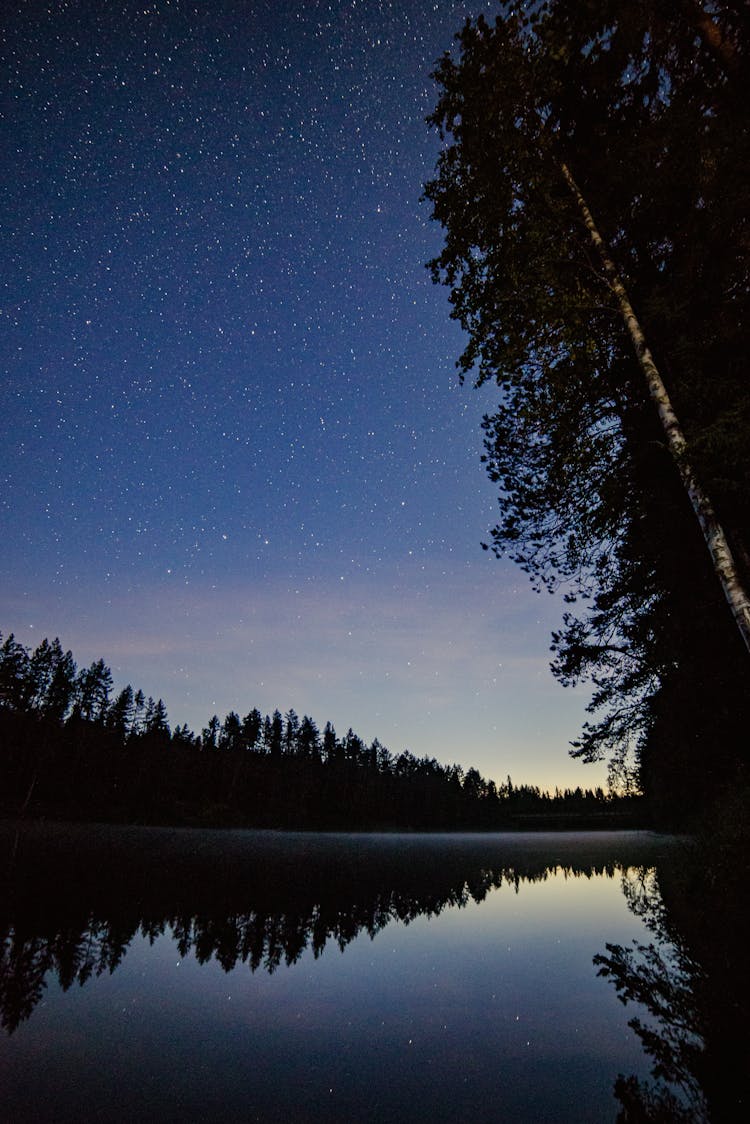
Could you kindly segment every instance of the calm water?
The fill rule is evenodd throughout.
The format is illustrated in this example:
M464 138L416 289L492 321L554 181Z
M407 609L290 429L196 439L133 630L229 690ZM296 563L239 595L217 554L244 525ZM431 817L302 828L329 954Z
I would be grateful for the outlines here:
M645 1009L620 1003L611 979L600 978L592 959L610 945L653 942L660 865L680 863L681 843L643 833L446 836L344 836L27 825L19 836L10 825L0 835L8 878L2 913L0 1080L3 1119L60 1122L147 1120L597 1122L614 1121L619 1108L612 1089L619 1073L647 1080L652 1063L628 1021Z

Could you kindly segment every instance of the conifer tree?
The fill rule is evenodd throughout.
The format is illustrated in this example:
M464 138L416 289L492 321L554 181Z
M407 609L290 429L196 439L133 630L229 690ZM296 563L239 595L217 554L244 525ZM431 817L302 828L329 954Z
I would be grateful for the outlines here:
M642 751L654 734L670 739L662 721L666 698L684 721L672 739L687 754L701 685L703 707L721 718L701 731L718 749L747 712L748 581L750 395L742 359L748 345L748 240L750 128L742 86L749 21L741 4L706 10L693 3L549 0L503 6L495 24L468 21L458 37L458 49L438 65L439 100L431 121L444 139L435 177L425 191L445 232L444 250L431 264L435 279L450 286L452 312L469 334L459 369L499 388L498 408L484 420L487 469L499 488L501 519L493 532L492 549L515 558L541 587L560 588L584 610L569 611L553 641L555 672L565 684L592 677L597 722L587 727L575 751L589 759L610 751L617 767L632 738ZM714 576L683 486L697 513L715 564ZM716 581L717 573L733 613L734 633Z

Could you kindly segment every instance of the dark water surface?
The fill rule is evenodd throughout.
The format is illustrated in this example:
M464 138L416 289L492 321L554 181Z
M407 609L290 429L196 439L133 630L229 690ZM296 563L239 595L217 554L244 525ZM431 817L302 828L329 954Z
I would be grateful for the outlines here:
M645 832L507 835L336 835L9 824L0 828L5 883L0 918L0 1083L3 1119L25 1121L415 1121L614 1122L619 1108L612 1089L618 1074L647 1079L652 1065L628 1020L646 1008L620 1003L611 979L601 978L592 959L612 945L652 942L660 869L684 862L684 843Z

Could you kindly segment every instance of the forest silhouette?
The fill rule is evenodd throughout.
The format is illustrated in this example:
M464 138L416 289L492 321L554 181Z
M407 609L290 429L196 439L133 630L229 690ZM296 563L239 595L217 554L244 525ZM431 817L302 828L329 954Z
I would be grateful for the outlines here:
M534 786L486 780L477 769L439 763L433 756L416 757L407 749L394 755L375 738L369 745L350 728L342 738L328 721L321 732L312 717L250 709L243 719L233 711L222 720L213 715L199 735L180 724L171 729L165 704L127 686L113 697L111 671L101 659L79 670L71 652L63 650L59 640L44 640L31 652L10 634L0 646L0 778L4 813L105 821L327 830L365 829L476 830L540 827L629 827L641 822L643 811L638 796L577 788L547 793Z

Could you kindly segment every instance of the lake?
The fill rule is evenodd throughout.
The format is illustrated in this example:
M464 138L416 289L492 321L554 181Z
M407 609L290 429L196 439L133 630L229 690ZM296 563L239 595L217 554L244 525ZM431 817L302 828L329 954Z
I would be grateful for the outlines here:
M613 1092L618 1074L645 1089L654 1063L629 1021L635 1016L659 1033L659 1015L640 1002L620 1003L615 983L638 968L631 941L658 950L666 974L685 972L664 928L660 883L687 863L685 842L644 832L556 833L469 835L341 835L31 824L0 829L5 881L1 918L0 1069L4 1119L43 1121L428 1121L615 1122L620 1104Z

